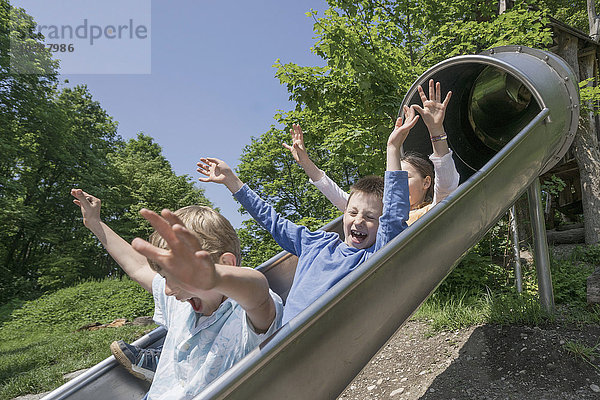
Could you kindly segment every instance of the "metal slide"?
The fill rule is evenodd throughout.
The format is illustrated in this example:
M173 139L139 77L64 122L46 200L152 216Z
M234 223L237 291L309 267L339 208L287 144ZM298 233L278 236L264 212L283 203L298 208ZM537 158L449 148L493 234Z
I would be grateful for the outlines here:
M566 63L554 54L518 46L494 48L480 55L455 57L436 65L418 79L405 97L403 104L419 103L417 88L432 79L441 82L443 91L452 90L453 96L446 114L445 125L455 160L463 182L455 192L346 277L324 295L204 390L194 399L335 399L374 355L445 278L460 258L485 235L487 231L525 191L535 186L539 175L550 168L564 155L574 138L579 118L578 95L574 74ZM94 372L84 374L48 395L44 399L120 399L141 398L145 392L136 378L127 376L111 357L93 368ZM273 289L285 298L294 274L296 257L281 253L261 266ZM431 149L425 127L420 120L405 143L405 148L428 154ZM341 218L327 225L324 229L341 231Z

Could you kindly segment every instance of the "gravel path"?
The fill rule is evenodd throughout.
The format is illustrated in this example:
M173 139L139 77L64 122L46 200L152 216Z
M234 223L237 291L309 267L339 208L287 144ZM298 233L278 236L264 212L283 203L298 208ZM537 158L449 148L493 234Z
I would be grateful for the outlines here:
M409 320L370 362L341 395L339 399L357 400L378 399L411 400L415 399L430 400L490 399L573 400L600 399L600 359L593 359L592 365L574 356L564 348L566 343L582 343L591 348L600 342L600 327L596 325L573 327L550 325L545 327L507 326L482 325L452 332L443 332L432 337L427 337L427 324Z

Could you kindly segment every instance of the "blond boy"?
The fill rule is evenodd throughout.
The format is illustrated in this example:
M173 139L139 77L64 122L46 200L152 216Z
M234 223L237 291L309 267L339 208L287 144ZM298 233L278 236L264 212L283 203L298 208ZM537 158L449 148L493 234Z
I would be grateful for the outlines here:
M155 320L168 329L155 376L146 398L151 399L191 398L201 392L204 387L233 365L280 326L282 307L281 299L269 290L267 280L259 271L238 267L240 256L239 240L230 223L213 209L200 206L185 207L175 212L163 210L161 216L145 208L139 212L156 228L149 243L137 237L130 245L100 220L100 200L78 189L73 189L74 202L81 207L85 226L93 232L125 272L153 295L155 304Z

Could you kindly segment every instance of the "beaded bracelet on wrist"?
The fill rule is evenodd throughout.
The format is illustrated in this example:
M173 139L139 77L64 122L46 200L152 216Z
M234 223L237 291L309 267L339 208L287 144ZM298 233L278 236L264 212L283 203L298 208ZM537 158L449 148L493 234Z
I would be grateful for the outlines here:
M442 135L436 136L432 136L431 138L431 142L437 142L442 140L446 140L447 138L447 134L445 133L440 134Z

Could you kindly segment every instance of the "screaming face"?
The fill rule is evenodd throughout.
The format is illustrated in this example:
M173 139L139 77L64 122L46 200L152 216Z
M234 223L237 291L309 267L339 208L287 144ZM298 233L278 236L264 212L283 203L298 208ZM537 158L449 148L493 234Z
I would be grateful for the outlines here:
M343 218L343 227L345 238L344 242L349 246L360 249L365 249L375 244L377 231L379 224L379 218L382 214L383 208L382 200L375 195L357 191L350 198L346 207Z
M181 285L176 284L177 281L173 279L168 279L165 272L161 270L161 274L165 279L165 294L168 296L174 296L178 301L187 302L191 305L195 312L208 316L212 315L217 309L223 301L223 295L213 290L196 290L193 294L183 289ZM196 296L200 294L200 297Z

